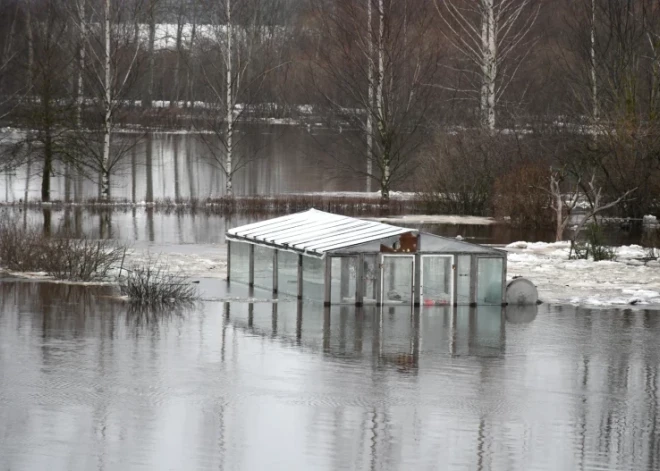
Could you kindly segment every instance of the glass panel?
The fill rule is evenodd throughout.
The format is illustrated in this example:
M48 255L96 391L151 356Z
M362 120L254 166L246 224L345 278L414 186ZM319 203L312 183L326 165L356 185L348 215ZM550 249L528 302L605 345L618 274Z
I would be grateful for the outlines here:
M249 252L251 244L233 241L230 241L230 281L233 282L248 283L249 275Z
M452 257L444 256L422 256L422 297L424 305L439 305L450 304L452 300L452 278L453 274L452 267Z
M303 298L319 301L324 301L324 270L325 260L307 256L303 256Z
M355 303L356 278L356 265L357 259L354 257L337 257L332 259L332 283L331 302L336 304L343 303Z
M297 296L297 284L298 262L298 254L280 250L278 256L278 289L280 293Z
M376 284L378 279L377 275L378 265L378 255L364 255L364 284L365 290L363 303L368 304L374 304L376 301L376 292L377 294Z
M503 262L501 258L478 258L477 298L477 304L487 305L502 304L502 294Z
M273 268L273 258L274 250L269 248L255 245L254 250L254 286L271 290L272 290Z
M414 257L410 256L383 256L383 268L382 281L383 285L382 296L382 303L404 303L411 304L414 278Z
M471 277L471 255L458 255L457 272L457 284L456 297L457 295L456 303L459 305L467 305L471 303L470 291Z

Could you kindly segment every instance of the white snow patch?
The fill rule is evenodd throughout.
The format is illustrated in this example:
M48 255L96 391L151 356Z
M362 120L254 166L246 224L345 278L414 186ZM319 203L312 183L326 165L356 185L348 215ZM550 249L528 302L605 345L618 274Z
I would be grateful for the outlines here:
M528 278L538 287L540 299L546 302L596 306L603 306L651 304L660 305L660 264L656 261L645 261L646 250L638 245L615 247L616 259L612 261L568 260L570 243L566 241L551 243L518 241L506 246L508 252L508 277L521 276Z

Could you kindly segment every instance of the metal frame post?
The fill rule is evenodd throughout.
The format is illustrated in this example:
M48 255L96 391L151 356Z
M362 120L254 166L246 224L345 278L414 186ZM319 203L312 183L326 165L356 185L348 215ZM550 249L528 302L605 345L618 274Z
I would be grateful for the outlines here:
M365 284L364 273L364 254L360 254L357 258L356 277L355 306L362 306L364 301L364 288Z
M452 295L453 301L453 305L456 306L458 305L458 283L459 263L461 254L455 254L452 268L453 286L453 291Z
M503 267L502 274L502 303L501 301L502 306L506 306L507 304L506 294L507 282L507 259L503 257L502 258L502 263Z
M303 298L303 255L299 253L298 257L297 278L297 297L299 300Z
M413 306L419 306L421 303L421 298L422 294L421 290L422 278L422 256L418 253L414 255L414 265L413 284L414 282L413 291Z
M470 291L470 299L469 306L477 306L477 299L478 277L479 279L478 270L478 259L477 255L471 255L471 268Z
M324 284L324 306L330 306L332 297L332 259L330 256L326 256L325 259Z
M278 268L279 258L279 252L276 248L273 251L273 261L272 284L272 289L273 293L278 293L278 274L279 266Z
M250 287L254 287L254 245L250 243L249 248L249 269L248 286Z
M382 286L383 264L383 256L380 254L377 255L376 267L375 296L376 306L382 306Z

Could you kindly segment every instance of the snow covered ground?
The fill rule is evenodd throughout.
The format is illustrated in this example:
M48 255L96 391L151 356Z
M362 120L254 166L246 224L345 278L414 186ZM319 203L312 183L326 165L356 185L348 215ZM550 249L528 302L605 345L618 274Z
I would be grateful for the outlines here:
M636 245L617 247L615 261L568 260L570 242L547 243L515 242L507 246L508 256L508 277L523 276L529 279L538 287L540 299L548 303L555 303L597 306L638 305L660 305L660 262L640 260L648 256L645 248Z
M547 303L573 304L593 306L660 305L660 262L640 260L647 256L646 249L636 245L617 247L617 260L596 262L588 260L568 260L569 243L515 242L504 248L508 253L508 277L519 276L527 277L538 287L540 299ZM193 278L225 279L226 275L226 244L210 245L188 244L184 245L166 245L147 248L136 247L127 258L127 263L144 262L160 252L159 261L167 263L172 269L179 270Z
M569 243L516 242L504 247L508 254L508 278L523 276L529 279L538 287L540 299L545 303L581 305L595 307L619 307L635 305L660 307L660 261L643 259L649 255L643 247L635 245L618 247L616 261L568 260ZM231 294L219 288L223 283L217 284L227 276L226 244L141 244L132 248L126 257L125 266L129 268L132 264L161 263L170 270L184 274L208 287L202 289L205 298L224 298ZM37 280L45 278L44 274L14 274Z

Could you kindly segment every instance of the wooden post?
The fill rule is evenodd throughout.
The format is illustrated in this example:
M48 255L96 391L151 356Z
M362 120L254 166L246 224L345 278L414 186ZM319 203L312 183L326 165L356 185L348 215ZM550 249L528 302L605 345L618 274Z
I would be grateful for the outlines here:
M273 251L273 261L272 284L272 289L273 293L278 293L278 266L279 252L276 248Z
M357 306L362 306L364 301L364 288L365 284L364 275L364 254L360 254L357 258L356 275L356 281L355 304Z
M249 269L248 286L250 287L254 287L254 250L255 246L251 243L249 246Z
M332 286L332 259L330 256L326 256L325 259L324 285L324 306L331 306Z
M297 297L299 300L303 298L303 255L299 254L298 256L297 283Z

